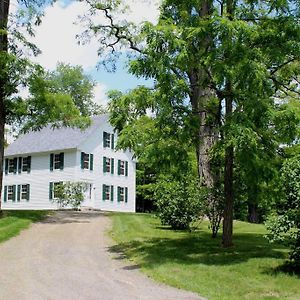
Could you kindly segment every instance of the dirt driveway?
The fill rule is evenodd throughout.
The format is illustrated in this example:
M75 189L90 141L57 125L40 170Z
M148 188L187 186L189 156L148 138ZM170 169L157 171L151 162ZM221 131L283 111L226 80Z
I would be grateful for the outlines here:
M124 300L145 299L159 300L164 299L202 299L194 294L157 284L142 274L134 266L130 266L125 260L116 259L108 251L108 239L104 234L110 224L109 218L100 212L58 212L53 216L41 223L34 224L29 229L24 231L18 236L0 245L0 300L6 300L11 299L16 300L55 299L60 300L101 299L105 300L116 299Z

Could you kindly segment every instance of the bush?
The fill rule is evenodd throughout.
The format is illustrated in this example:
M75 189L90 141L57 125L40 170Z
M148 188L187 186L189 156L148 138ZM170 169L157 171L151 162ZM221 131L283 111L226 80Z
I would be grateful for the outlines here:
M162 180L158 182L155 193L155 197L158 210L158 215L163 225L168 225L172 227L172 229L189 229L192 222L200 219L203 215L203 196L196 182L188 178L180 181Z
M294 266L300 268L300 157L299 155L286 160L283 166L281 174L282 183L282 187L285 196L282 200L279 207L280 208L276 214L268 218L266 225L269 232L268 239L272 242L278 242L286 245L291 248L290 257L291 262Z
M87 184L83 182L62 182L62 183L56 186L55 189L56 198L52 201L56 202L62 207L70 206L75 209L78 209L81 204L84 200L84 192L85 192L87 188Z

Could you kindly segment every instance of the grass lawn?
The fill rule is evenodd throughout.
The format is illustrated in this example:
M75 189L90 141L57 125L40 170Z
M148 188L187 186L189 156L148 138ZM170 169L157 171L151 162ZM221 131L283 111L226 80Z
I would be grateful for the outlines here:
M159 220L151 215L143 214L132 214L116 213L111 215L113 222L113 227L111 234L117 245L112 247L111 251L115 252L124 251L129 259L140 266L145 273L156 280L182 289L193 291L209 299L293 299L300 299L300 276L281 272L280 266L286 261L288 251L279 245L269 244L263 236L266 232L263 225L259 225L242 222L234 222L234 247L229 249L222 249L220 237L216 239L211 239L207 221L200 224L199 230L193 232L173 231L160 225Z
M7 240L12 237L18 235L21 230L28 228L31 223L36 222L44 218L49 215L49 211L31 211L25 210L27 211L3 211L0 217L0 243Z

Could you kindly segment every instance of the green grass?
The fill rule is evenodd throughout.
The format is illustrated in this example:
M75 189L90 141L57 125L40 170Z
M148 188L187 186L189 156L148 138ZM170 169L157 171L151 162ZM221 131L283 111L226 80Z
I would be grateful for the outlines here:
M2 211L2 214L0 214L0 243L5 241L19 234L21 230L28 228L31 223L39 221L49 215L49 211L29 211Z
M111 247L111 251L116 253L125 252L126 256L136 264L148 275L158 281L183 289L195 292L209 299L300 299L300 276L283 272L280 267L285 263L288 252L281 246L268 243L264 237L266 232L264 226L242 222L234 222L234 248L224 249L220 246L221 242L220 237L216 239L211 239L207 221L203 222L195 232L173 231L160 225L160 221L151 215L115 213L111 215L113 222L113 227L111 234L117 245Z

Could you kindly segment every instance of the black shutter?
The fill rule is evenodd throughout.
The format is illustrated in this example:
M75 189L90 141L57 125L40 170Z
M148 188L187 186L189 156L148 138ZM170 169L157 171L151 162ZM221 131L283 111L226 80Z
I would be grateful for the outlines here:
M110 200L113 201L114 197L114 189L112 184L111 189L111 195L109 196L111 196Z
M121 162L122 161L118 160L118 175L120 175L121 171L120 170L120 166Z
M114 134L111 134L111 149L114 149Z
M125 201L127 204L128 200L128 189L129 188L125 187Z
M64 153L63 152L59 154L60 160L60 170L63 170L64 168Z
M13 159L14 163L14 174L18 173L17 172L17 166L18 158L15 158Z
M29 201L30 197L30 184L27 184L27 195L26 200Z
M18 185L17 188L17 201L20 202L21 194L21 185Z
M54 155L54 154L51 153L50 156L50 171L53 171Z
M85 153L83 152L81 152L81 169L84 169L84 159Z
M9 161L6 157L5 162L5 173L7 176L8 172L8 169Z
M53 182L50 182L49 185L49 199L52 200L53 198Z
M111 174L114 174L114 158L111 158Z
M105 200L105 189L106 185L104 183L102 186L102 199Z
M103 132L103 146L105 149L106 145L106 141L107 133L105 132Z
M15 203L16 199L16 185L13 185L13 190L12 197L12 201L14 201Z
M7 202L7 186L4 186L4 202Z
M120 202L120 188L118 185L117 190L117 201Z
M28 156L27 158L28 164L27 173L30 173L31 169L31 156Z
M103 173L106 173L106 158L104 155L103 160Z
M93 170L93 154L90 154L90 170Z
M128 176L128 161L126 161L125 164L125 176Z
M18 173L21 173L22 169L22 162L23 158L21 157L19 157L18 162Z

